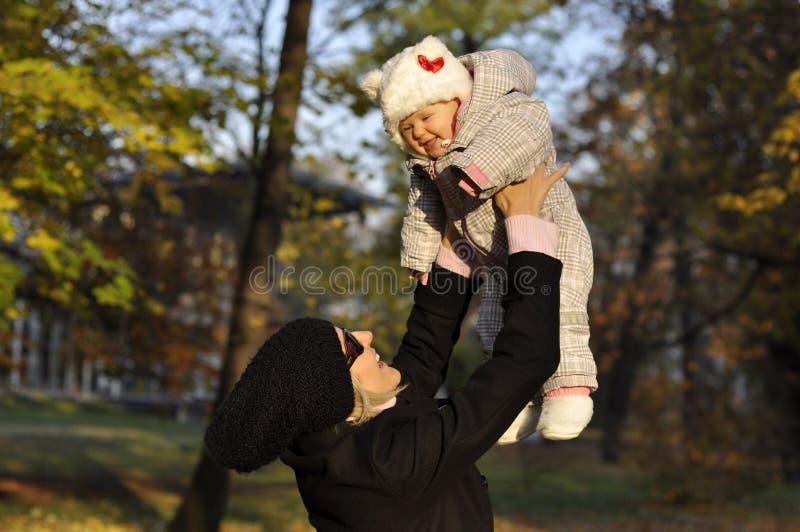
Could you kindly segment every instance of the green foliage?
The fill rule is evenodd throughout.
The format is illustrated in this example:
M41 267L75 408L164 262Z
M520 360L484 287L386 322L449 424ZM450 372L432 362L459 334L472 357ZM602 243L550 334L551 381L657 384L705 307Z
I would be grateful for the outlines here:
M93 3L78 4L63 0L48 0L37 2L0 2L0 84L3 88L0 103L0 264L4 270L26 273L4 276L0 310L8 309L15 296L47 298L62 307L87 310L90 304L130 310L137 296L137 278L120 250L112 251L101 244L104 235L98 234L94 213L116 201L133 202L144 185L151 183L163 209L174 213L180 205L162 180L165 172L178 168L189 158L197 166L213 161L202 132L193 121L211 118L211 98L207 92L173 84L148 65L153 53L137 55L122 45L105 25L112 8ZM120 190L119 183L130 179L130 187ZM169 56L168 47L160 55Z
M357 22L368 26L374 37L367 49L374 60L384 61L405 47L417 42L427 35L434 34L445 40L453 53L458 55L486 48L492 40L510 33L530 30L527 24L540 15L546 13L556 5L564 5L563 1L544 0L530 1L489 1L477 3L466 0L415 0L409 2L385 1L380 9L369 9L370 1L350 2L349 6L365 6L364 12ZM351 12L343 8L337 12L342 20L334 19L333 24L352 23Z
M0 262L0 308L4 309L4 314L3 319L0 319L0 329L4 329L8 327L7 320L16 318L16 310L14 309L15 299L15 287L24 274L23 270L18 266L9 262Z
M800 70L795 70L788 78L785 89L776 100L785 104L786 114L772 132L768 141L764 146L764 153L772 163L771 167L757 177L754 189L746 193L722 193L718 199L720 208L741 212L749 217L763 211L775 211L791 197L800 193L800 110ZM796 248L800 242L796 239L789 244Z
M388 359L393 355L405 330L405 318L409 312L414 283L400 267L396 251L382 244L388 240L394 242L399 231L395 222L368 231L356 216L341 215L328 218L318 217L293 222L286 225L277 257L280 262L279 272L285 273L280 288L288 297L282 302L285 316L320 315L356 330L369 330L373 332L376 349ZM387 212L372 214L385 217Z
M104 305L120 307L126 310L131 310L132 306L129 302L134 298L134 289L133 285L127 277L119 275L114 277L112 281L103 285L94 287L92 293L99 304Z

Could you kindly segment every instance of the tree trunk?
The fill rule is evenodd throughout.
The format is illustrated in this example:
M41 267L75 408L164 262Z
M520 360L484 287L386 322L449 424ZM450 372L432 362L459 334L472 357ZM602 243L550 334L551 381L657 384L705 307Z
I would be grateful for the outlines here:
M230 323L229 337L220 377L214 409L222 403L237 381L248 361L262 344L269 329L267 295L257 289L253 281L257 282L272 273L265 270L279 243L282 225L287 216L287 189L297 113L301 94L303 73L307 57L307 38L312 0L291 0L289 6L277 80L273 94L273 105L266 150L259 164L252 213L239 255L238 274ZM169 526L171 531L217 531L223 516L227 502L230 479L230 472L214 463L207 453L203 452L183 501Z
M615 462L619 460L620 430L628 409L628 404L636 372L644 357L648 338L642 337L641 327L637 327L639 307L631 301L631 314L620 337L622 354L612 370L609 397L608 419L605 420L605 429L603 445L603 457L606 461ZM651 268L655 251L660 243L663 232L658 231L659 223L669 216L674 206L665 206L659 195L659 189L656 185L650 191L650 198L646 198L647 204L660 206L654 215L644 221L643 233L635 273L639 280L633 284L634 289L642 290L646 289L641 281ZM669 181L678 174L678 166L674 154L678 151L669 149L662 156L655 179L656 183ZM680 95L680 85L674 85L671 92L673 96L668 106L669 116L669 131L681 127L683 118L681 112L681 103L676 96ZM675 71L680 72L680 59L675 57L676 64ZM675 0L674 7L677 13L681 4L679 0ZM673 79L681 78L677 73Z
M604 385L606 392L602 420L603 429L602 456L604 461L613 463L618 462L621 444L621 427L627 415L629 400L637 369L645 355L646 340L642 336L638 324L640 307L635 302L635 297L630 297L628 303L630 310L627 318L620 327L619 339L620 343L620 357L614 362ZM634 290L642 288L644 278L651 268L656 245L660 238L658 227L660 212L656 212L644 225L633 279L630 284Z
M628 413L629 400L635 377L638 368L644 355L644 344L634 331L632 333L633 325L629 324L623 327L626 331L620 339L620 356L613 365L605 384L606 392L606 401L602 419L603 423L602 457L605 462L614 463L619 462L621 447L621 433L622 425ZM634 316L630 321L636 321Z
M699 322L696 305L692 291L695 284L692 272L694 259L684 236L690 232L683 217L677 217L673 223L673 232L676 236L676 251L674 255L674 307L679 320L681 333L680 348L682 379L683 379L681 408L683 452L687 454L687 463L691 464L694 456L691 451L698 446L697 436L703 432L702 420L707 413L703 403L704 397L702 374L699 370L703 357L701 345L702 329L695 328Z
M25 317L20 315L13 322L13 333L11 345L11 357L12 365L10 375L10 385L12 389L18 389L22 386L21 371L23 356L23 344ZM24 312L24 304L17 303L17 311Z
M64 323L62 318L57 315L51 325L48 349L48 388L51 393L59 392L60 374L61 351L63 343Z
M797 384L800 380L800 350L797 345L771 340L768 344L768 370L764 373L771 400L776 412L775 418L777 422L771 428L770 438L775 442L781 462L781 466L785 481L790 482L800 482L800 457L797 452L800 445L800 388Z
M75 354L75 344L74 335L76 319L75 313L71 313L68 323L66 334L67 341L65 366L63 382L63 391L67 396L72 397L75 395L77 383L77 367L76 369L77 360Z
M696 463L699 455L693 451L701 449L699 435L707 433L702 424L708 413L706 402L709 391L703 389L702 374L699 370L703 357L700 341L702 336L702 331L693 332L697 323L696 310L691 293L692 279L692 259L689 253L679 252L675 256L676 310L680 319L682 338L680 344L682 378L683 378L681 410L683 444L681 448L689 467L702 466ZM679 240L678 246L684 245Z
M28 315L29 339L25 372L25 380L26 384L29 389L39 389L41 381L40 375L41 367L41 320L39 311L33 308Z
M81 367L81 394L83 397L87 397L91 395L92 391L93 366L93 362L84 356Z

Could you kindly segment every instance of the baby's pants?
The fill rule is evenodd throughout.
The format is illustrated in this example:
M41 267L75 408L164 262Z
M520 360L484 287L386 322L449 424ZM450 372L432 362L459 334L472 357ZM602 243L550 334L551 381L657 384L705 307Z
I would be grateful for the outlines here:
M596 365L588 343L590 335L587 310L588 295L591 288L593 273L593 264L590 245L587 234L585 241L570 256L558 257L564 264L560 285L560 362L556 371L544 384L541 390L531 390L531 396L534 404L540 404L544 393L563 387L585 386L594 390L598 387ZM480 339L482 349L487 358L491 357L494 341L502 326L504 311L501 305L504 281L497 275L485 275L483 285L476 329ZM531 324L534 328L538 324Z

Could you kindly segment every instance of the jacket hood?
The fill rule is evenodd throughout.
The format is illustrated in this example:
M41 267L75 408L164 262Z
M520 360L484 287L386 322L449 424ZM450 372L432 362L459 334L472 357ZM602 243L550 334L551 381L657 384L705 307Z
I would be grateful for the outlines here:
M530 96L535 88L536 80L535 70L525 58L515 51L504 49L473 53L458 57L461 62L473 75L473 91L469 107L486 105L511 92L520 92Z

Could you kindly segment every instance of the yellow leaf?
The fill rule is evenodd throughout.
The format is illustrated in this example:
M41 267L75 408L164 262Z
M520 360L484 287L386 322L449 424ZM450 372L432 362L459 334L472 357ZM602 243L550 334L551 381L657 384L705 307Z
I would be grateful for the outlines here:
M314 205L315 211L322 213L332 211L335 209L336 205L334 201L329 198L320 198L315 201Z
M787 184L787 191L790 193L800 193L800 166L792 168L790 178Z
M0 188L0 210L16 210L19 206L19 200L6 189L4 188Z
M265 326L266 320L266 316L251 316L247 321L247 326L254 329L257 328L261 328Z
M16 230L11 220L10 216L6 213L0 212L0 238L6 242L12 242L16 236Z
M154 314L160 316L164 314L166 309L164 305L158 301L154 299L149 299L146 301L146 305L149 311Z
M171 254L175 247L175 241L171 240L165 240L159 245L158 255L160 259L165 259Z
M42 228L38 228L34 233L26 238L26 245L32 248L40 250L44 252L56 250L60 247L60 242L49 233L49 232Z

